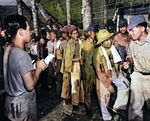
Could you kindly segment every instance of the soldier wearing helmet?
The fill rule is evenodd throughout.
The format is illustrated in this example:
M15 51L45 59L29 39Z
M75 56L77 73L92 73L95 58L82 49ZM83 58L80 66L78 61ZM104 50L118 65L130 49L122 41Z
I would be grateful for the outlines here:
M98 40L96 45L99 47L95 48L95 51L93 59L94 64L96 71L97 76L96 83L96 88L99 102L101 109L103 120L112 120L112 116L110 114L107 109L109 102L110 98L110 94L114 92L114 89L112 85L112 81L117 87L118 91L117 90L117 95L119 94L116 99L115 104L113 108L117 108L126 109L126 107L128 99L129 86L129 82L119 71L119 74L118 74L115 64L119 63L122 60L114 46L112 44L112 37L114 34L115 33L110 33L105 29L103 29L99 31L97 35L97 40ZM120 101L120 100L124 100L125 101ZM122 94L122 96L119 95ZM119 80L119 84L118 82ZM117 113L117 110L116 111Z

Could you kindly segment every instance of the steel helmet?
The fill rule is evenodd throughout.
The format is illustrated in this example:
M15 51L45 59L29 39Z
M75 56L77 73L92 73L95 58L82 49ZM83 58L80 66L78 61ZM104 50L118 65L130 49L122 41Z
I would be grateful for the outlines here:
M101 43L113 35L115 33L110 33L105 29L103 29L99 31L96 36L97 37L97 41L96 45L100 44Z

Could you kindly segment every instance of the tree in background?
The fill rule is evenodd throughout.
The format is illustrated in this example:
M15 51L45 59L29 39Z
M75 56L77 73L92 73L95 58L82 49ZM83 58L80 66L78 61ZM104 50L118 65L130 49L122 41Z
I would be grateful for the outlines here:
M35 0L31 0L31 7L33 19L33 26L35 31L35 35L38 36L39 35L38 28L38 23L37 14L37 10L35 4Z
M91 14L91 0L82 0L82 9L83 23L83 29L86 30L87 30L88 26L90 25L92 21Z
M67 12L67 25L70 25L71 24L71 20L70 9L70 0L66 0L66 4Z
M64 25L67 25L67 11L66 4L67 0L40 0L41 5L52 15L56 18L58 19L58 21ZM70 17L71 15L70 19L71 23L69 24L74 24L78 26L83 26L81 25L82 21L82 16L81 12L82 8L82 1L80 0L69 0L70 2L70 13L71 13Z

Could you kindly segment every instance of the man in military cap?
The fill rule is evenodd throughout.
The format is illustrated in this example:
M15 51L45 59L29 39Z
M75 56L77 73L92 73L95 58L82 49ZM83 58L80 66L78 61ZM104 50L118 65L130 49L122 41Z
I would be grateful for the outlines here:
M63 40L61 43L59 48L62 54L63 57L63 51L67 42L70 40L68 29L68 26L64 26L61 30L60 32L61 32Z
M71 88L71 96L73 108L73 111L77 111L78 110L78 106L79 102L84 102L84 95L80 96L80 90L81 86L80 73L81 75L80 71L79 54L79 48L81 43L82 43L78 38L78 31L76 26L75 25L71 25L68 27L68 31L69 33L71 38L67 43L64 49L63 58L61 69L61 72L63 72L63 81L62 92L61 97L65 99L70 99L70 94L69 96L70 88ZM71 87L70 86L71 83Z
M79 54L81 67L81 79L83 80L84 90L85 94L84 92L85 97L84 95L85 100L86 112L87 116L90 117L92 116L92 111L91 113L92 108L91 99L91 93L93 84L95 81L95 73L92 61L93 59L94 50L94 46L93 42L95 38L96 32L98 32L98 30L97 26L93 25L90 25L88 28L88 35L89 35L87 39L82 44L81 42Z
M150 34L147 33L147 23L144 16L142 15L135 15L137 16L133 16L130 20L130 23L128 27L127 28L129 31L133 41L131 41L128 50L126 60L127 61L123 63L124 68L127 69L128 69L130 65L134 64L134 71L131 75L131 87L130 85L131 91L131 96L129 108L129 121L143 121L143 111L142 109L146 101L147 107L150 111Z

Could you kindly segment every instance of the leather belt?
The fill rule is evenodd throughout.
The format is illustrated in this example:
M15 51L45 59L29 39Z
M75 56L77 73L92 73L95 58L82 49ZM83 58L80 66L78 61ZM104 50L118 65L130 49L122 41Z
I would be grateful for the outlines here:
M137 71L143 75L150 75L150 73L145 72L141 72Z

